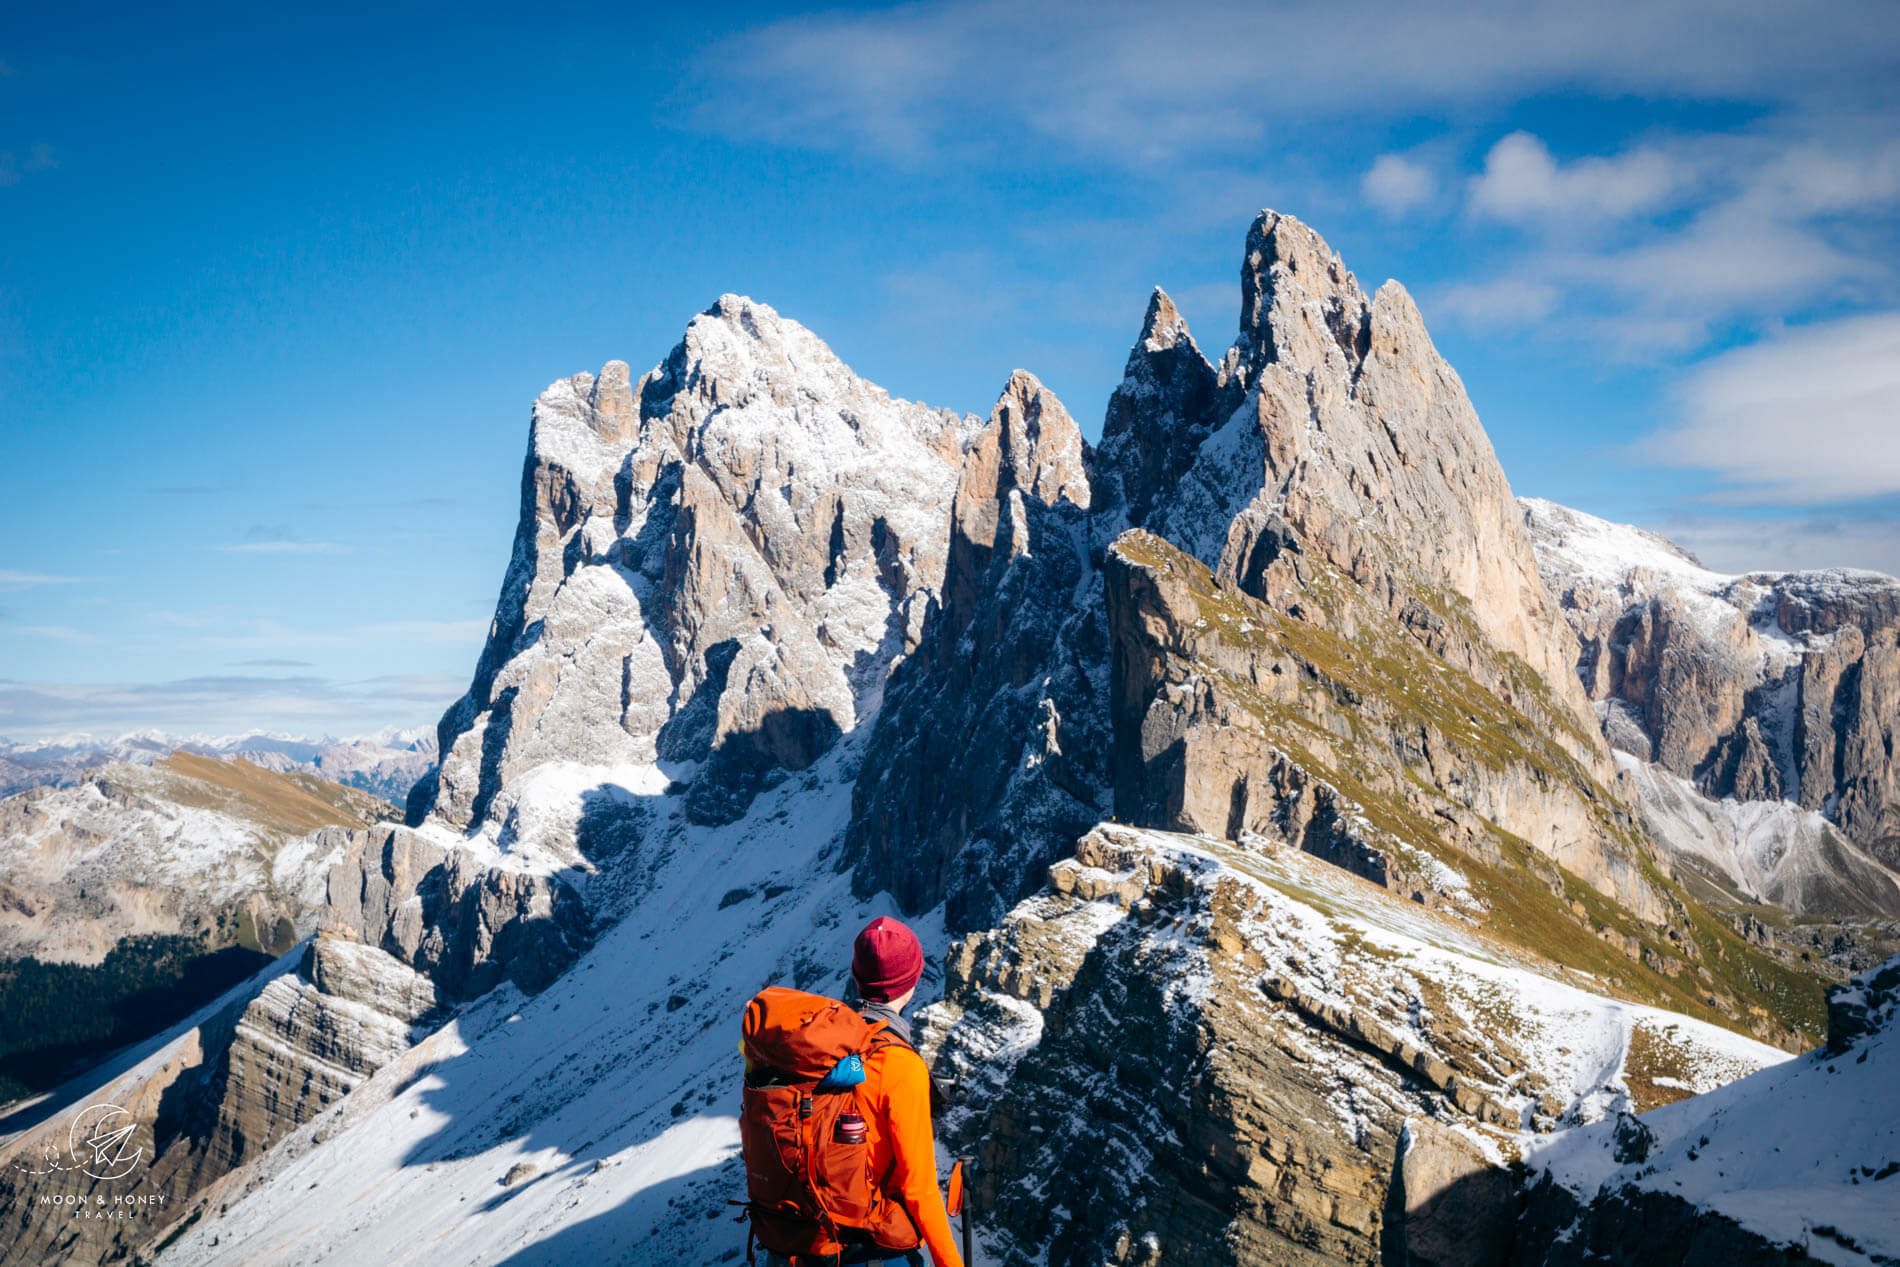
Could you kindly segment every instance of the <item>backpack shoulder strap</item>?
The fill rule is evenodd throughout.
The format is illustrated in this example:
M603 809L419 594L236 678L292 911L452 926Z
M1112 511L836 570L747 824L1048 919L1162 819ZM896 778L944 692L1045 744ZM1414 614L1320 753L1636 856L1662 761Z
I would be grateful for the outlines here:
M915 1045L894 1030L887 1020L880 1019L875 1021L869 1021L870 1032L861 1050L862 1054L869 1054L889 1046L897 1046L916 1052Z

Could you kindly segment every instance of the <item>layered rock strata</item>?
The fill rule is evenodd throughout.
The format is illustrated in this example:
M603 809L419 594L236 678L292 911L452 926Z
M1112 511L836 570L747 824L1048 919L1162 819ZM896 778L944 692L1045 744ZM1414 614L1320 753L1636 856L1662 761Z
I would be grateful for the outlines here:
M319 936L250 991L239 991L203 1021L165 1042L124 1075L76 1100L69 1094L15 1113L0 1129L17 1132L0 1145L0 1205L13 1225L0 1241L0 1264L113 1261L162 1231L193 1193L266 1151L277 1141L330 1106L407 1047L438 1018L441 1000L433 983L376 949ZM124 1111L112 1126L132 1133L111 1155L133 1160L106 1168L74 1132L73 1113L93 1104L108 1104Z

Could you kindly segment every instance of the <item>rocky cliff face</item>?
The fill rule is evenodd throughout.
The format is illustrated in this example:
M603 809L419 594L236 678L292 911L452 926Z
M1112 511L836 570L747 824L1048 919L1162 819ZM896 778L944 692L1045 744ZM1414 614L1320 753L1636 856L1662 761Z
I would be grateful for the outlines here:
M1874 573L1842 570L1736 576L1713 573L1665 539L1544 502L1527 499L1522 506L1547 581L1580 639L1577 674L1597 706L1607 734L1618 747L1692 781L1709 796L1747 801L1786 800L1830 818L1847 837L1889 866L1900 865L1900 769L1894 752L1900 707L1900 581Z
M816 337L763 305L729 295L695 320L667 360L634 382L623 362L555 384L535 404L516 543L492 630L469 693L442 721L440 778L411 799L412 822L428 816L470 834L486 831L518 855L546 854L550 866L598 864L572 836L569 806L547 807L546 768L559 764L597 773L602 789L629 782L628 770L661 770L688 784L694 818L709 824L738 818L767 777L805 768L875 705L891 661L915 647L943 579L949 528L942 509L955 497L963 448L977 422L893 398L852 374Z
M1641 871L1642 843L1626 813L1544 729L1427 650L1327 562L1307 556L1295 539L1256 580L1268 602L1223 586L1199 562L1139 529L1118 540L1109 552L1108 607L1114 653L1116 807L1123 820L1237 839L1246 831L1286 840L1424 901L1453 900L1479 912L1488 907L1457 868L1506 866L1506 851L1524 840L1643 920L1660 922L1666 906Z
M1217 369L1201 352L1166 294L1156 291L1108 412L1100 452L1091 454L1058 404L1025 405L1033 378L1014 379L986 432L998 454L1042 450L1001 481L983 445L971 450L954 512L946 600L923 635L935 654L913 657L896 672L871 759L859 781L850 851L865 891L888 887L916 910L946 899L952 928L992 921L1110 800L1122 821L1172 827L1188 821L1128 783L1110 742L1125 750L1147 704L1109 689L1114 593L1103 599L1109 542L1128 527L1145 527L1199 558L1223 586L1323 627L1322 608L1355 607L1333 617L1334 635L1348 639L1373 618L1413 655L1430 655L1541 728L1573 788L1614 774L1573 673L1574 641L1547 598L1506 483L1456 375L1435 352L1408 296L1392 282L1370 300L1317 235L1293 218L1265 212L1247 237L1241 332ZM1487 813L1653 919L1661 909L1610 839L1629 830L1545 804L1523 784L1481 778L1467 785ZM1224 830L1239 771L1195 768L1177 776L1220 807L1192 817L1193 826ZM1034 414L1054 421L1032 441L1023 422ZM1333 602L1303 592L1322 571ZM1007 551L990 546L1007 520Z
M1518 657L1571 718L1587 717L1587 705L1565 671L1575 660L1572 637L1546 595L1507 483L1456 374L1438 355L1408 294L1389 281L1369 299L1320 236L1294 218L1267 211L1255 221L1245 242L1240 332L1217 369L1206 363L1166 298L1157 296L1105 425L1101 461L1104 483L1118 492L1134 526L1146 527L1200 558L1224 584L1261 597L1261 576L1290 540L1356 583L1435 653L1466 669L1512 706L1525 707L1523 681L1495 653ZM1566 738L1597 774L1603 772L1600 744Z
M944 903L952 927L975 928L995 921L1072 839L1106 810L1107 673L1096 518L1086 468L1087 448L1067 411L1032 376L1017 372L969 453L950 512L951 532L942 602L930 608L918 650L893 672L865 762L853 790L853 821L845 844L860 894L889 890L912 912Z

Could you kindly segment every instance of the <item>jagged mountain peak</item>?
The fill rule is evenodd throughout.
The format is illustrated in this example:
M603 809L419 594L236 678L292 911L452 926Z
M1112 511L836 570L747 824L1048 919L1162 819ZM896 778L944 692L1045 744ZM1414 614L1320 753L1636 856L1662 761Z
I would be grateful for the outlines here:
M1293 217L1264 210L1247 232L1241 272L1242 328L1216 371L1188 339L1164 347L1147 339L1168 306L1157 296L1108 411L1099 465L1106 498L1118 494L1130 525L1150 528L1200 558L1224 580L1254 594L1272 558L1291 546L1316 554L1382 599L1434 650L1451 657L1515 703L1524 703L1524 683L1512 684L1508 666L1483 667L1470 632L1529 664L1556 699L1556 708L1593 734L1588 706L1573 677L1574 643L1539 582L1533 551L1501 467L1456 373L1438 353L1410 296L1394 281L1369 298L1320 234ZM1607 752L1585 739L1577 753L1608 778Z
M1150 298L1140 335L1130 348L1122 380L1108 402L1097 464L1107 501L1120 501L1131 524L1145 524L1159 499L1176 486L1192 464L1213 426L1233 407L1222 391L1216 371L1193 339L1186 322L1164 291L1157 286Z
M1064 499L1086 509L1091 502L1087 470L1087 446L1079 427L1061 402L1034 374L1021 369L1014 370L965 462L964 488L969 487L973 475L996 496L1005 491L1000 479L1006 469L1009 484L1049 505ZM991 480L985 468L996 463L998 480Z
M757 300L728 294L692 320L664 361L631 385L623 361L555 382L535 404L516 546L491 636L470 691L442 722L443 760L436 789L411 808L465 834L484 834L539 869L587 860L570 836L577 794L611 802L621 790L673 783L658 761L699 773L690 812L707 822L741 812L771 769L802 769L876 704L888 667L915 647L943 576L948 533L944 515L982 422L898 398L855 374L812 331ZM1028 481L1065 486L1056 438L1074 424L1032 378L1017 394L1022 434ZM558 763L568 775L517 778Z
M1280 363L1295 367L1352 373L1364 359L1371 306L1354 276L1316 231L1292 216L1264 209L1251 225L1246 239L1242 277L1242 304L1239 336L1225 369L1244 384L1252 381L1263 364Z
M1184 341L1192 344L1193 340L1186 320L1162 287L1156 286L1152 292L1136 347L1151 353L1163 352Z

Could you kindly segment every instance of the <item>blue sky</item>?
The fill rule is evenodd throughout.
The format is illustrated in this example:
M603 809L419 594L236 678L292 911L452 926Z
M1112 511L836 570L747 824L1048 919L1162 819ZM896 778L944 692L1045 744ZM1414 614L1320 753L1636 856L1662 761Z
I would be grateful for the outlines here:
M1380 5L1299 0L1267 5L985 3L821 10L387 6L264 13L256 7L14 9L0 30L0 734L17 739L138 728L352 732L433 721L471 673L510 546L529 403L550 380L621 357L640 369L661 360L690 316L726 290L752 294L812 327L861 373L903 396L985 413L1013 367L1036 371L1094 433L1153 284L1165 285L1213 353L1232 338L1241 237L1259 207L1288 210L1318 227L1365 283L1404 281L1472 394L1516 490L1669 531L1722 569L1840 564L1900 570L1900 26L1887 3Z

